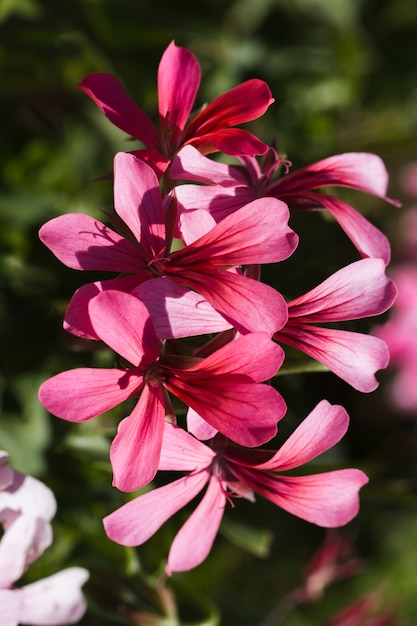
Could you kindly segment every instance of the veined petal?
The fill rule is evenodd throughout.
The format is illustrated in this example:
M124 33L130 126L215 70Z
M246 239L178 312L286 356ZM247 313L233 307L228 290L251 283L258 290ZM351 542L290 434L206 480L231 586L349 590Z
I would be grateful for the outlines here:
M208 469L216 454L213 450L192 436L183 429L173 424L165 422L163 439L159 464L159 470L178 471L192 471Z
M271 340L270 335L264 332L254 332L234 339L199 362L186 370L186 376L190 372L198 372L198 378L210 379L214 376L223 376L240 383L255 382L261 382L269 379L276 374L284 359L284 353L280 350L276 350L276 344ZM262 354L262 359L257 358Z
M258 493L286 511L300 518L323 527L338 527L346 524L355 517L359 509L359 489L368 482L368 478L362 471L355 469L346 469L307 476L277 476L269 475L263 472L260 476L254 476L253 470L244 469L242 473L242 479Z
M298 242L298 237L288 225L289 210L287 206L274 198L259 198L239 209L226 217L206 234L192 244L176 252L171 255L171 262L176 265L182 264L187 266L205 263L209 264L212 268L217 267L221 268L237 266L244 264L269 263L281 261L289 257L294 251Z
M180 179L205 183L211 185L219 185L223 187L231 187L248 185L248 179L243 170L231 165L215 161L204 156L196 148L191 145L185 145L177 154L172 163L169 174L171 179ZM175 191L182 189L180 185Z
M389 361L389 352L385 342L375 337L359 333L335 329L316 327L305 324L295 324L290 321L282 330L274 335L277 340L296 348L323 364L338 376L359 391L370 392L376 389L378 382L375 377L375 372L386 367Z
M193 137L188 140L189 143L197 147L204 154L208 154L216 151L220 151L235 156L240 156L245 155L254 156L266 153L268 149L268 145L251 133L245 130L233 128L224 128Z
M114 160L114 203L115 209L120 218L125 222L144 250L148 261L165 249L166 244L165 233L164 214L158 180L156 175L152 168L132 154L126 153L117 153Z
M80 422L93 418L114 407L131 396L141 388L143 377L128 370L110 369L79 368L62 372L44 382L39 389L39 399L42 405L55 416L73 422Z
M194 55L188 50L178 46L172 41L163 54L158 69L158 98L161 132L169 125L176 131L182 131L187 122L194 103L201 79L201 72L199 64Z
M227 271L215 272L186 270L176 275L171 275L172 279L187 285L199 293L228 321L243 335L249 332L264 331L271 335L282 327L287 320L287 306L283 297L272 287L253 279Z
M171 546L166 570L169 575L175 572L186 571L200 565L208 555L212 547L221 522L226 504L226 496L220 480L217 476L212 476L205 494L202 500L177 534Z
M78 87L92 99L104 114L114 125L135 138L140 140L148 147L158 148L159 144L159 135L147 116L143 112L128 95L122 85L116 78L109 74L103 73L93 73L83 79Z
M89 304L89 311L93 327L98 336L109 346L135 366L145 367L159 358L160 351L159 344L149 313L145 305L133 295L117 291L107 290L98 294Z
M226 92L215 99L196 116L188 128L186 138L200 136L221 129L247 122L256 119L265 113L269 106L274 102L269 87L264 81L257 79L251 79Z
M285 176L272 186L272 190L284 193L309 190L327 186L343 186L363 191L385 199L388 183L388 174L382 159L377 155L369 153L345 153L329 157L290 173Z
M63 264L73 269L80 270L90 270L134 273L144 271L144 258L141 250L96 219L80 213L70 213L52 219L42 226L39 232L39 236L41 240Z
M257 470L268 470L283 471L298 467L312 460L335 445L343 437L347 430L349 421L349 417L343 406L333 405L323 399L303 421L270 460L255 466Z
M238 384L212 378L200 381L194 378L190 379L176 377L167 377L165 384L166 388L193 409L214 428L237 443L249 447L261 445L271 440L277 432L277 422L285 415L286 407L284 400L274 388L268 385L258 383L248 384Z
M145 542L172 516L191 501L203 488L209 479L210 475L209 471L200 471L181 478L137 497L104 518L103 522L106 534L109 538L117 543L127 546L138 546Z
M66 312L63 324L64 329L77 336L89 339L98 340L100 339L92 324L89 312L89 303L100 293L107 290L117 290L123 292L130 293L144 280L148 280L152 277L149 272L144 270L143 274L138 274L126 276L122 276L112 279L85 284L77 290L71 299Z
M159 339L169 339L193 336L210 333L216 333L231 328L231 324L221 315L199 294L167 278L156 278L141 285L133 291L133 295L142 301L148 309L157 335Z
M382 259L368 258L352 263L335 273L319 285L302 296L288 303L289 319L297 318L301 321L313 323L318 322L328 322L357 319L381 314L391 306L396 296L396 288L394 284L385 274L385 265Z
M205 440L212 439L216 435L218 431L212 426L205 421L196 411L191 408L189 408L186 415L187 427L188 432L192 434L195 437L200 440Z
M114 475L113 485L123 491L133 491L142 487L150 482L157 472L164 428L165 405L162 391L159 385L144 385L143 389L137 404L131 414L120 423L117 434L111 446L110 457Z
M88 571L79 567L70 567L53 575L30 584L22 588L22 606L19 618L20 623L36 626L59 626L65 624L72 624L78 622L86 611L86 602L80 587L86 582L89 577Z
M133 155L151 167L157 176L158 180L162 177L165 172L170 164L171 160L167 157L163 155L157 150L137 150L129 151L129 153Z

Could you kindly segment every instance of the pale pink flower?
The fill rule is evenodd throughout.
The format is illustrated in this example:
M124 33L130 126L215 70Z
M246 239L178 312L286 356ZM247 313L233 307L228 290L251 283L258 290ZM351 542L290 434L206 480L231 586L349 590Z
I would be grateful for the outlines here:
M390 247L387 238L355 209L341 199L315 190L323 187L334 186L346 187L372 194L396 205L400 204L387 197L388 174L382 161L377 155L366 153L346 153L330 157L309 165L275 180L276 171L283 165L288 170L289 162L279 158L272 148L264 157L260 165L254 157L240 157L242 166L233 166L215 162L198 153L192 146L187 146L180 151L172 165L170 172L172 178L202 182L210 186L185 184L176 187L176 195L181 209L180 230L187 242L202 234L198 214L199 209L209 211L217 222L240 207L256 198L270 196L284 201L292 211L307 210L328 210L351 240L362 256L382 258L387 265L390 257Z
M20 587L16 586L16 582L21 578L30 564L39 557L52 541L52 530L49 522L55 513L56 503L52 492L40 481L10 469L6 476L3 463L7 458L7 454L0 451L0 458L2 465L0 475L3 479L0 489L0 520L4 533L0 541L0 626L16 626L20 624L35 626L59 626L78 622L85 613L86 605L81 589L88 576L88 572L84 568L72 567L36 582Z
M396 296L395 284L385 274L385 266L383 260L367 258L357 261L341 269L312 290L288 303L288 320L285 326L274 335L275 339L298 349L324 365L356 389L363 392L372 392L378 384L374 373L387 366L389 361L389 351L384 341L371 335L320 326L316 324L339 322L369 317L383 313L391 306Z
M283 475L276 473L296 468L310 461L337 443L347 431L349 418L344 408L321 401L278 451L242 449L218 435L211 441L209 447L174 425L166 424L159 466L160 470L187 472L185 476L136 498L105 518L104 524L107 535L113 540L123 545L132 546L143 544L173 515L185 506L207 486L205 495L175 537L169 553L167 573L189 570L201 563L210 551L222 519L226 503L236 497L242 497L253 501L256 493L300 518L325 527L334 527L346 524L358 513L358 491L368 480L364 473L356 469L344 469L306 476Z
M150 164L157 174L163 174L176 152L181 146L189 144L196 146L203 153L219 151L235 155L248 154L253 155L266 153L267 146L248 131L231 127L253 120L263 115L274 100L266 83L257 79L249 80L220 96L193 115L192 110L200 83L201 71L195 56L188 50L177 46L172 41L162 56L158 70L159 130L155 127L145 113L134 103L118 80L110 74L102 73L92 74L83 79L79 86L98 106L107 118L116 126L144 144L147 149L133 152L140 158Z
M374 334L386 342L391 354L391 364L396 371L390 390L393 403L396 407L411 414L417 414L417 281L417 266L409 264L404 264L390 272L397 286L398 296L392 309L389 321L385 324L373 330Z
M267 198L257 200L229 216L192 244L174 252L169 252L170 238L166 233L164 209L156 176L151 168L131 154L119 153L115 158L115 208L126 236L122 236L95 219L84 214L66 214L51 220L40 229L40 239L62 262L73 269L121 272L119 277L86 285L80 288L71 300L65 319L65 327L72 333L91 338L96 338L89 319L88 308L89 301L102 290L113 289L130 292L143 283L152 279L165 277L154 285L154 293L170 295L174 281L185 293L191 289L199 294L226 320L224 329L232 325L241 332L261 330L272 333L280 329L287 319L287 309L282 297L274 288L242 275L240 265L278 262L290 256L296 247L298 238L288 225L289 212L285 204L275 199ZM211 332L204 319L199 325L200 333ZM175 328L171 328L171 336L181 336ZM214 321L218 327L218 313Z
M120 489L128 491L137 489L150 481L157 472L166 413L173 414L167 402L168 391L181 400L214 428L241 445L256 446L267 442L276 434L278 421L283 417L286 407L282 398L273 387L259 383L272 377L282 364L283 350L264 332L252 333L239 337L204 358L174 356L163 354L146 307L135 296L115 291L104 291L90 302L90 317L97 336L118 353L129 365L111 369L80 368L60 373L42 384L39 391L40 402L54 415L73 422L87 421L139 393L139 399L131 414L122 421L111 447L111 460L114 473L114 484Z

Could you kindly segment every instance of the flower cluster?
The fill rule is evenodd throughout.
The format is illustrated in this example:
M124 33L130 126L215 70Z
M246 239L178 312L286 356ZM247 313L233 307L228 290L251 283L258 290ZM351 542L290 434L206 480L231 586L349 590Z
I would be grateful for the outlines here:
M358 468L302 476L283 473L305 464L336 444L347 430L349 418L344 408L321 401L278 451L261 448L275 437L278 423L286 414L285 400L270 381L282 367L285 355L281 344L290 346L319 361L359 391L370 392L376 387L375 373L388 364L388 349L382 339L327 325L373 316L388 310L395 297L395 287L385 274L390 249L385 236L345 202L316 189L333 185L358 189L386 199L387 174L379 157L369 154L341 154L276 179L279 167L289 168L289 163L254 135L235 126L260 117L274 100L264 81L252 79L227 92L197 112L192 112L200 81L200 67L192 53L171 43L163 54L158 71L159 125L158 130L113 77L104 73L87 76L79 85L112 123L143 143L145 148L114 156L114 212L108 225L81 213L57 216L40 229L40 239L62 263L73 269L112 273L109 278L82 285L71 298L64 319L65 330L79 337L102 342L118 355L117 367L105 369L81 368L59 373L42 384L39 393L41 403L53 414L72 423L91 419L127 400L133 409L120 423L109 453L116 487L128 493L149 484L160 470L178 471L184 474L173 482L143 494L104 518L106 534L122 545L141 545L169 518L205 490L204 495L173 541L168 558L167 573L188 570L200 564L210 552L227 503L239 496L253 501L257 493L296 516L327 528L347 524L358 512L358 492L368 479ZM287 223L292 211L328 210L352 240L361 258L330 276L320 285L290 301L260 278L261 266L287 260L297 248L298 236ZM227 165L204 155L219 151L238 158L237 165ZM185 421L178 406L185 406Z
M14 584L20 579L30 564L37 559L52 542L52 531L50 523L56 511L56 503L53 493L44 484L32 477L20 473L7 466L8 454L0 450L0 523L4 532L0 542L0 605L1 609L0 622L2 626L16 626L21 623L36 626L50 625L56 626L78 622L85 613L86 605L80 588L88 578L88 571L79 567L71 567L49 577L17 588Z

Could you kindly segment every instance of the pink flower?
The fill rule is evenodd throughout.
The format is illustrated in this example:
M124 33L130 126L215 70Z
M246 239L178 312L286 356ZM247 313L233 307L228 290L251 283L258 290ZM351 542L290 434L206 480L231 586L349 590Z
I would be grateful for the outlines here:
M120 489L128 491L137 489L152 480L158 468L165 416L173 413L166 398L169 391L191 408L213 428L241 445L256 446L267 442L276 434L278 421L283 417L286 409L284 401L272 386L257 384L272 377L281 365L283 358L282 349L273 342L268 334L261 332L248 334L228 343L205 358L174 356L163 354L146 308L135 296L116 291L105 291L90 302L90 316L97 336L132 365L111 369L80 368L60 373L41 385L39 395L41 403L54 415L73 422L87 421L139 393L139 399L131 414L122 421L111 447L111 460L114 473L114 484Z
M15 585L32 562L37 559L52 542L52 530L49 522L55 513L56 503L53 494L44 484L29 476L24 475L11 469L6 473L4 464L7 459L7 453L0 452L1 467L0 506L0 520L4 533L0 541L0 626L17 626L21 624L36 626L57 626L78 622L85 613L86 605L80 588L88 578L88 572L82 568L72 567L36 582L20 587Z
M83 79L79 86L98 106L103 113L114 125L145 144L148 149L135 151L136 156L149 163L158 175L162 175L180 146L190 144L196 146L201 152L206 153L220 150L228 154L263 154L268 149L264 143L247 131L230 127L253 120L263 115L274 100L266 83L257 79L249 80L220 96L193 116L191 113L199 87L201 71L198 62L192 53L186 49L178 47L172 41L162 56L158 71L159 131L155 128L151 121L131 99L117 79L110 74L100 73L92 74Z
M382 594L379 591L369 594L355 601L345 608L326 625L329 626L404 626L404 624L399 622L395 617L392 610L382 609Z
M391 272L398 289L398 296L393 308L388 322L373 331L376 336L386 342L391 354L391 364L396 370L391 389L391 396L394 406L411 414L417 413L417 280L417 267L410 264L403 264Z
M134 546L145 542L175 513L185 506L208 485L205 495L175 537L169 553L167 573L189 570L203 562L210 551L222 519L226 503L235 497L243 497L252 501L256 492L287 511L310 522L326 527L340 526L350 521L358 512L358 490L369 480L360 470L346 469L305 476L286 476L275 473L295 468L310 461L337 443L346 432L349 419L345 409L322 400L278 451L242 449L229 443L218 435L208 447L184 431L171 424L166 424L159 466L160 470L187 472L185 476L136 498L105 518L104 524L107 535L113 540L123 545Z
M315 288L303 295L288 303L288 323L273 336L278 341L296 348L325 365L329 369L356 389L363 392L373 391L378 385L375 375L376 371L388 366L389 354L385 341L365 334L318 326L317 323L330 323L363 318L381 314L391 306L396 296L395 284L385 274L385 267L382 260L369 258L357 261L341 269Z
M256 198L269 196L277 198L288 204L290 211L307 210L328 210L347 234L362 256L382 258L387 265L390 257L390 246L385 236L358 212L345 202L326 193L315 193L316 189L329 186L347 187L370 193L396 205L400 204L386 197L388 177L384 164L377 155L365 153L347 153L330 157L274 180L274 176L280 166L289 167L288 161L280 159L272 148L264 157L260 166L254 157L241 157L242 166L236 167L214 162L198 153L191 145L181 149L169 172L172 178L209 183L209 187L198 185L181 185L175 189L179 204L182 209L180 224L185 240L195 237L195 229L199 230L198 217L193 213L199 209L208 210L217 222L238 208Z
M117 278L83 286L74 295L66 315L66 329L75 334L95 339L88 312L88 304L97 293L108 288L131 292L145 281L165 277L154 285L153 293L171 293L173 280L185 293L191 289L198 293L226 320L224 329L232 325L242 332L262 330L272 333L280 329L287 319L287 309L282 296L269 286L242 275L239 265L278 262L291 255L297 244L297 236L288 226L288 210L285 204L275 199L259 199L229 216L194 243L175 252L169 253L170 239L165 230L165 216L156 175L146 164L129 154L119 153L115 159L115 208L126 236L122 236L93 218L82 214L67 214L51 220L40 229L39 235L44 244L65 264L73 269L117 272L123 274ZM204 319L198 328L201 333L211 332ZM181 336L175 328L171 328L171 336ZM218 313L213 320L218 326Z

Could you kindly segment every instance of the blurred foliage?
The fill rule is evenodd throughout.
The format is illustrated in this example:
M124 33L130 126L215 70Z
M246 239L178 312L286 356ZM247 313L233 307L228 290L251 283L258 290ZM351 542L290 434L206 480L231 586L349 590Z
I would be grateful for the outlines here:
M122 414L119 410L82 425L70 425L48 415L36 400L38 383L54 373L72 367L104 363L109 356L64 334L61 321L69 297L78 286L93 278L62 267L38 241L37 230L47 220L63 212L80 211L96 216L113 205L110 181L94 182L110 171L114 152L133 147L125 135L113 127L75 86L87 74L96 70L114 73L151 118L156 119L156 70L162 52L172 39L196 53L204 72L197 105L254 76L267 80L277 101L264 117L249 126L265 141L275 141L296 167L344 151L372 151L384 158L391 175L390 195L407 203L398 181L402 168L417 157L417 3L413 0L202 0L198 2L159 0L0 0L0 72L2 77L0 175L0 352L2 356L0 447L9 450L15 468L39 476L55 491L58 501L54 545L26 574L29 581L74 563L91 569L91 580L86 586L90 609L81 623L90 626L111 624L255 626L299 583L303 567L323 539L323 531L288 515L265 502L241 502L227 512L225 524L206 563L194 571L164 579L164 561L173 535L188 512L180 513L140 550L122 548L106 539L100 519L125 501L125 496L112 489L108 453L109 441ZM345 405L353 419L347 438L324 463L331 467L355 464L371 474L371 484L363 491L361 512L348 531L357 538L356 549L369 565L364 573L330 587L322 601L296 608L284 621L287 626L321 626L357 596L383 585L400 618L411 624L417 623L415 563L417 559L417 423L389 411L383 389L363 398L329 373L314 372L280 377L277 382L290 408L278 434L280 443L321 398ZM350 243L334 224L318 215L296 215L291 225L302 236L295 263L282 263L272 278L288 296L297 295L356 257ZM384 230L394 235L400 210L355 193L350 200Z

